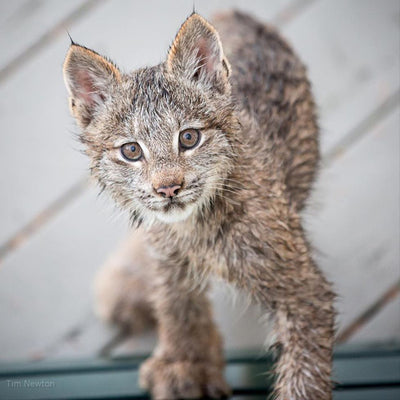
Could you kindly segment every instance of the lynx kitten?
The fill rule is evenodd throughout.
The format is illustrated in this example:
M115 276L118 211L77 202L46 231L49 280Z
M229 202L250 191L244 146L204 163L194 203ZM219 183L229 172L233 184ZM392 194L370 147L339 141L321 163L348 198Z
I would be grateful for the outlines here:
M156 321L159 335L159 343L152 356L141 366L140 383L156 399L193 398L203 396L219 398L230 394L225 380L221 338L214 324L211 310L205 292L207 278L216 275L249 292L252 298L275 316L275 335L281 352L276 368L275 396L278 400L331 399L331 364L334 329L333 291L313 261L299 216L312 186L318 162L318 130L313 99L304 67L287 43L272 29L241 13L233 12L215 17L213 26L194 12L181 26L164 63L124 74L113 63L91 50L72 43L64 63L64 77L69 94L71 111L82 131L81 136L91 163L91 172L100 185L125 209L129 211L136 230L126 246L113 258L98 279L99 311L106 319L140 329Z

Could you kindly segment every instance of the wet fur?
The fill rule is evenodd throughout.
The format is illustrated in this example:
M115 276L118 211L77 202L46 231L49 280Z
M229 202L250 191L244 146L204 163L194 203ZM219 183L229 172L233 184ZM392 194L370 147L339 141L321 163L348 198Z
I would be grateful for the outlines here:
M159 343L152 357L142 365L140 383L158 399L191 398L204 395L217 398L229 393L223 374L222 341L213 321L212 312L205 294L208 276L217 275L249 293L253 299L275 315L275 336L282 353L276 367L277 379L274 395L278 400L331 399L331 368L334 327L333 290L313 261L299 214L310 192L319 161L318 130L313 99L304 67L287 43L272 29L241 13L235 12L216 16L212 26L195 13L182 25L164 63L127 74L121 73L111 62L84 48L73 44L67 56L64 71L71 98L71 110L82 129L82 138L91 161L91 171L101 187L108 191L121 206L130 211L134 225L141 226L130 240L134 249L140 242L142 255L138 258L131 254L122 266L118 253L109 263L98 283L99 313L105 318L129 327L158 321ZM154 179L168 183L183 179L188 201L196 199L196 209L183 222L163 223L157 217L157 202L149 186ZM140 166L127 165L117 157L115 141L132 141L132 132L152 151L152 158ZM197 124L208 140L190 156L178 155L171 146L175 133L184 127ZM96 77L97 96L82 97L76 90L76 65L87 65ZM212 58L208 64L198 67L195 55L189 59L185 51L198 36L206 38L198 43L199 51ZM142 289L139 298L131 295L139 285ZM141 309L152 317L142 322ZM93 56L97 60L94 67L89 63Z

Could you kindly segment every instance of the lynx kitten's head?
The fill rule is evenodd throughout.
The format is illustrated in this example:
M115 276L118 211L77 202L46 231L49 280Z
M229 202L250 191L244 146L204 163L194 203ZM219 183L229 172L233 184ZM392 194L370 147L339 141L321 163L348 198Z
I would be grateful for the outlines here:
M136 222L148 222L161 221L167 223L181 221L211 206L214 198L223 187L225 178L231 168L234 150L232 145L234 131L238 128L230 98L229 65L224 56L218 34L212 26L197 14L193 14L182 25L169 51L166 61L154 67L141 69L127 74L121 72L113 63L91 50L73 43L68 52L64 65L64 78L70 97L71 111L82 131L81 137L91 161L91 171L101 186L109 192L120 205L129 210Z

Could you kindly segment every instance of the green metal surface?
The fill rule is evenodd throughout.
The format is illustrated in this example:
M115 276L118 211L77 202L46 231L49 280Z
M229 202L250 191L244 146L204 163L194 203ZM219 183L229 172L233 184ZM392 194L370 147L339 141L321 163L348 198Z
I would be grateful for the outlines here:
M138 375L138 367L146 356L137 356L123 358L40 362L27 363L0 364L0 399L9 400L58 400L67 399L71 400L118 399L147 399L147 395L137 387ZM334 368L334 379L337 383L334 396L334 400L388 400L400 398L400 346L389 346L391 347L338 348L335 353ZM268 354L261 357L259 352L250 351L245 353L229 354L226 373L227 379L233 389L233 399L250 400L265 399L271 390L271 380L268 374L272 367L272 357Z

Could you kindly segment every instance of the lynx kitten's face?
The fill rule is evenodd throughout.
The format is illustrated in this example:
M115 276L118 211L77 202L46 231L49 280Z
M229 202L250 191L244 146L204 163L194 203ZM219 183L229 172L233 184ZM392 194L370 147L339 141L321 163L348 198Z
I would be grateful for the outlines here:
M107 108L99 117L97 124L100 136L110 136L105 141L107 146L100 146L95 155L98 180L114 193L116 198L129 208L137 211L147 219L155 218L164 222L175 222L185 219L200 207L206 206L215 193L216 189L221 188L229 166L230 143L226 132L221 128L221 124L215 118L221 111L216 109L206 92L187 81L177 81L175 77L167 77L157 68L137 72L126 78L126 88L116 88L115 101L110 101Z
M91 171L102 187L112 194L116 201L131 212L134 219L151 223L158 221L169 223L181 221L198 212L203 208L212 206L212 201L221 191L232 163L233 151L231 134L236 128L237 124L230 101L229 70L218 36L214 29L199 16L189 27L183 24L171 48L166 61L158 66L142 69L129 74L122 74L115 65L91 50L72 43L64 65L64 78L70 94L71 110L82 130L81 138L91 159Z

